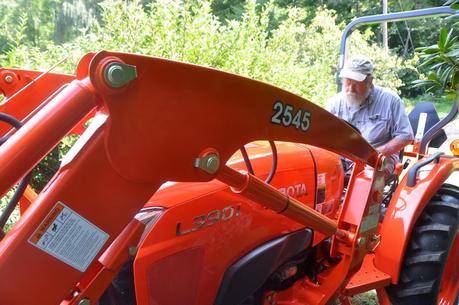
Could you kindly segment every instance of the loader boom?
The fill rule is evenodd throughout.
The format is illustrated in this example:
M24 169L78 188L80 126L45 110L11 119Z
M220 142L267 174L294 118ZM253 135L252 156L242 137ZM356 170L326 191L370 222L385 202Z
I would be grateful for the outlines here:
M261 82L203 67L151 57L103 51L87 55L79 64L76 79L52 95L49 101L0 147L0 193L4 194L48 153L60 139L70 131L96 106L97 111L94 121L66 157L57 174L10 232L0 241L0 273L10 277L0 287L1 304L78 304L83 300L97 300L126 258L126 249L137 243L143 225L133 217L160 186L166 181L208 181L215 178L232 186L233 190L302 224L334 238L332 251L344 257L338 267L329 272L328 279L319 289L307 291L318 304L325 304L335 296L360 265L368 249L366 245L376 231L376 224L361 226L364 219L374 219L379 213L379 201L383 186L384 159L351 127L318 106L295 95ZM249 174L241 173L225 165L233 153L245 144L255 140L273 140L309 144L341 154L357 163L340 217L336 223L308 207L302 207L294 200ZM49 244L45 239L55 226L67 225L67 232L59 238L52 236ZM28 293L18 293L17 287L27 287Z

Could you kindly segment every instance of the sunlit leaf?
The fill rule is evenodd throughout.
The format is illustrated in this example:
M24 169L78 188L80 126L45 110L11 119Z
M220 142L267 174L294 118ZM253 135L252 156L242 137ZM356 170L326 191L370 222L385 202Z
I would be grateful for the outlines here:
M450 30L447 35L445 41L445 43L444 44L447 49L453 42L452 43L453 37L452 39L453 31L455 29L450 29Z
M423 48L418 48L417 50L421 51L426 54L431 54L439 52L439 49L437 45L432 46Z
M436 85L434 85L426 89L426 92L433 92L437 90L438 90L438 86Z
M434 81L432 80L437 80L438 78L436 73L434 72L430 72L428 75L428 79Z
M435 64L430 67L431 70L434 70L439 68L444 65L446 64L443 62L439 62Z
M451 47L454 47L454 44L458 41L459 37L458 36L454 36L451 40L450 43Z
M431 85L436 84L434 81L428 80L416 80L411 83L413 84L412 87L415 88L416 88L428 86L433 86ZM436 86L438 85L434 85Z
M451 51L447 53L445 54L450 57L454 57L459 56L459 48L458 48L455 50Z
M436 57L433 57L429 59L420 64L419 67L422 68L427 67L434 63L437 59Z
M444 50L447 36L448 32L447 32L446 28L441 28L440 33L439 39L438 42L438 48L442 51Z
M457 95L458 94L454 91L452 91L448 92L445 96L445 99L449 100L452 101L450 100L455 100Z
M452 80L453 88L459 89L459 71L457 70L456 69L454 76L453 75Z

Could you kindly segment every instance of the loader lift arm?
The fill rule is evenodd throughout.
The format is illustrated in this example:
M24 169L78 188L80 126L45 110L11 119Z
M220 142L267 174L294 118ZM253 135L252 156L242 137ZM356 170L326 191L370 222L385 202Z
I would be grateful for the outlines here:
M366 242L376 230L376 225L361 229L362 219L374 215L383 186L384 159L362 137L346 124L318 106L297 96L261 82L203 67L150 57L104 51L86 56L78 66L76 79L52 96L47 104L32 117L0 147L0 193L4 194L46 155L58 141L96 106L97 112L94 122L68 154L57 174L0 244L0 274L9 274L9 279L0 286L0 299L7 304L78 304L82 299L97 300L119 267L131 242L135 242L143 226L132 217L165 181L207 181L216 178L232 186L233 190L298 222L335 238L332 251L343 256L341 263L326 276L330 279L318 289L310 289L311 300L324 305L332 298L359 267L368 248ZM341 154L356 162L356 167L342 211L337 223L309 208L301 207L295 201L251 175L238 172L225 165L233 153L245 144L255 140L284 141L309 144ZM70 244L70 249L53 249L39 245L51 222L64 208L75 216L75 221L84 222L97 237L90 248ZM125 69L136 69L136 77L127 76ZM27 287L29 293L19 293L16 287ZM348 207L351 200L354 208Z

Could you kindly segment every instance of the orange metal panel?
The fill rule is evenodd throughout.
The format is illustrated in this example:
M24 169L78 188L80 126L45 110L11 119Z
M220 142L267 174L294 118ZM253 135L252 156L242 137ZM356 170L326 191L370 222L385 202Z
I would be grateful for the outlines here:
M338 232L337 226L332 220L311 208L304 206L300 202L281 193L271 186L266 184L262 181L254 176L246 173L241 173L227 166L221 170L217 179L230 185L235 192L247 198L260 203L265 206L298 222L308 226L325 234L332 235Z
M164 283L173 282L182 283L185 277L194 277L181 292L181 297L187 297L187 304L212 304L220 285L221 276L229 266L243 254L277 236L303 228L299 224L268 209L260 208L258 204L232 192L229 187L216 180L205 183L167 183L149 201L147 206L161 206L169 208L151 231L141 246L134 265L135 269L136 294L138 304L149 304L160 303L166 291L159 294L157 278L161 278ZM299 200L304 204L312 208L314 207L315 185L316 172L310 151L311 147L282 142L276 142L279 157L277 171L271 184L283 193ZM181 223L184 231L191 229L193 217L221 211L229 206L239 206L239 216L217 223L178 237L174 235L174 224ZM252 165L257 176L265 178L271 167L271 151L267 142L256 142L245 145L252 159ZM312 147L313 153L329 155L323 161L329 163L320 170L331 180L338 180L340 176L336 177L336 167L341 166L338 156ZM180 280L176 279L177 273L169 271L158 274L160 266L174 263L174 269L178 268L178 259L186 256L188 264L180 269ZM228 161L232 168L246 169L238 152ZM191 264L198 267L199 271L185 267ZM327 191L327 201L336 195ZM314 233L317 242L328 236L322 235L321 239L316 237L320 234ZM302 189L301 185L305 185L306 193Z
M376 250L375 263L376 267L391 276L393 284L397 284L400 273L400 269L406 248L413 226L426 205L437 190L442 185L452 172L459 169L459 160L446 157L440 159L440 163L431 163L427 165L420 170L420 176L415 187L410 187L406 186L407 174L401 182L393 197L380 228L381 242L379 246Z
M30 186L27 186L25 190L24 194L21 198L19 204L20 209L20 213L23 214L28 207L35 201L38 195L37 194Z
M97 90L102 93L110 114L107 138L107 149L113 167L122 175L130 180L145 181L152 179L152 172L174 181L188 181L192 180L207 181L215 177L193 167L193 159L209 148L216 150L220 156L223 165L242 144L261 139L269 139L309 144L331 150L375 166L378 153L359 135L349 126L322 108L299 97L263 83L211 69L162 59L128 54L101 52L92 59L90 77ZM136 66L139 77L127 86L118 94L114 94L105 88L101 70L107 58L118 57L120 61ZM288 103L295 110L310 113L310 123L306 131L292 125L286 126L273 123L276 112L273 108L277 101ZM186 143L186 150L182 145L178 148L176 143ZM335 137L338 133L343 136Z
M284 142L276 142L278 153L278 164L276 172L271 183L275 187L282 193L287 195L300 201L313 209L315 205L315 195L316 173L313 158L309 151L310 147ZM215 179L205 183L194 182L190 183L183 183L169 182L163 185L153 197L147 202L146 206L159 206L170 207L200 197L220 191L229 190L228 186ZM272 155L271 150L267 142L259 141L246 145L256 176L263 180L267 177L272 165ZM336 155L329 153L329 158L325 159L329 167L322 168L328 179L335 181L342 179L341 172L336 173L336 167L340 166L340 162ZM237 152L230 159L227 164L236 169L247 170L239 152ZM341 191L337 190L336 193L330 191L325 199L330 200L335 199L340 197ZM319 154L327 154L325 150L320 150Z
M378 289L377 290L377 295L379 303L379 305L392 305L392 303L391 303L388 295L385 289L386 288L380 288Z
M347 285L344 291L345 294L351 296L368 291L373 289L377 289L388 286L390 283L391 279L389 275L377 269L374 265L374 254L367 254L365 257L362 265L357 273L355 273Z
M224 273L230 265L240 257L261 244L278 236L286 233L301 229L303 226L291 220L268 209L262 209L255 203L226 189L226 190L210 194L170 207L162 216L140 246L134 265L134 270L137 300L138 304L155 304L160 297L151 293L158 279L166 283L170 283L179 276L186 277L188 281L185 290L180 293L189 297L186 304L213 304ZM229 207L238 207L238 216L234 216L228 220L222 220L212 225L207 225L198 230L178 236L176 234L176 227L179 222L182 226L181 230L186 231L193 227L193 218L202 215L206 216L215 211L221 211ZM158 273L159 264L168 264L181 257L188 257L188 261L180 263L186 265L181 270L177 264L170 265L166 272Z

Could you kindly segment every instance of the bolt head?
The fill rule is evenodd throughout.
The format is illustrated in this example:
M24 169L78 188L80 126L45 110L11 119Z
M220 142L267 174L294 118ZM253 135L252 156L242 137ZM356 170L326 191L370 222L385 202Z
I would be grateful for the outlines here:
M380 171L384 171L388 163L387 159L384 155L381 160Z
M220 161L218 157L219 156L214 155L212 156L210 156L207 160L206 166L208 171L212 173L215 173L218 169L220 165Z
M357 241L359 246L363 246L364 245L366 241L364 237L359 237Z
M131 81L137 78L137 71L135 66L126 64L119 62L112 62L107 65L104 69L104 78L107 85L113 88L120 88L126 85Z
M14 80L12 76L11 75L7 75L4 77L4 81L9 84L11 84L13 81Z
M90 300L85 298L86 299L82 299L78 304L79 305L91 305L91 304Z
M107 69L107 80L112 87L120 87L124 85L126 83L125 74L123 67L119 65L115 64L108 66Z
M194 161L194 166L210 174L213 174L217 172L220 166L220 159L218 155L216 154L210 154L205 156L197 158Z
M134 257L135 256L136 256L138 249L137 247L133 246L131 247L129 247L128 251L130 256Z

